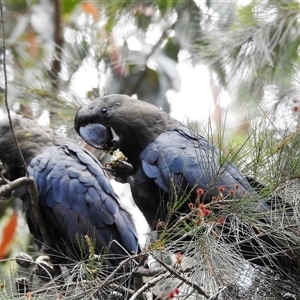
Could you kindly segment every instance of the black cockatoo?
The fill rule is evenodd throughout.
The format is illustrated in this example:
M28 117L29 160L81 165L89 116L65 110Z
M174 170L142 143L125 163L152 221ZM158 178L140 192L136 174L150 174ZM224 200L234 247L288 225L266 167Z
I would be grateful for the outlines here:
M288 270L293 263L289 253L289 247L284 236L276 238L271 235L261 233L270 230L269 224L275 225L278 220L272 221L272 210L276 209L288 220L287 215L290 211L277 198L264 200L258 194L259 189L256 182L250 183L233 163L225 159L220 150L202 136L196 133L151 104L123 95L115 94L101 97L82 107L78 110L75 120L75 130L87 143L96 148L112 152L118 148L128 160L123 162L111 163L109 167L115 176L130 183L134 200L144 215L150 226L154 226L158 220L165 222L171 227L173 221L177 221L181 213L187 213L196 201L200 200L200 206L213 200L213 203L227 199L249 199L242 205L248 205L248 212L256 214L259 225L253 226L252 220L245 226L243 220L234 225L230 213L225 214L224 221L220 227L224 241L235 244L243 256L250 261L260 264L280 265ZM202 206L202 214L208 214L209 210Z
M145 216L151 227L156 220L166 221L168 211L170 207L171 195L174 191L180 198L188 195L189 199L197 199L197 190L201 189L203 202L211 201L212 197L217 197L222 193L223 198L234 191L236 197L241 197L248 191L253 190L250 184L233 163L221 161L221 155L220 151L200 135L193 132L182 124L151 104L122 95L109 95L96 100L78 110L75 121L75 129L86 142L96 148L106 150L115 150L119 148L128 159L128 162L132 165L132 169L124 167L124 171L129 176L134 200ZM188 211L188 200L178 209L179 213ZM121 177L122 168L119 169Z
M118 197L111 186L110 181L97 159L89 152L70 140L54 133L50 128L44 127L31 120L16 115L12 117L13 128L30 174L35 180L39 194L39 203L42 216L54 245L56 253L60 253L66 257L77 260L83 259L82 253L89 254L89 248L85 236L88 236L94 245L96 254L107 253L112 256L108 261L110 265L117 265L127 253L138 252L138 243L135 228L130 216L120 205ZM0 120L0 159L7 170L8 177L12 180L24 176L25 172L13 138L7 118ZM23 200L26 216L30 231L38 243L43 243L43 238L34 216L30 199L26 187L21 187L14 192Z

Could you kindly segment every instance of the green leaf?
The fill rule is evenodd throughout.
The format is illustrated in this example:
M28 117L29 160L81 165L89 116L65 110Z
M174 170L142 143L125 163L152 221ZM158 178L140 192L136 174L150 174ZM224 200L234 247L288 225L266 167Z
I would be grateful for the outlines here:
M19 0L18 1L14 0L9 0L5 1L5 6L8 7L9 10L16 11L20 12L26 10L32 5L36 3L37 3L37 1L33 1Z
M164 47L165 51L166 54L175 61L178 62L178 54L180 50L180 46L178 42L174 41L174 39L173 38L169 38L167 41L167 42Z
M116 23L114 18L109 18L105 26L105 30L106 28L107 33L111 33L114 28L115 24Z
M70 15L79 4L83 2L80 0L69 0L67 1L61 1L62 14L65 15Z
M242 26L256 26L257 24L257 20L254 15L253 13L253 9L254 7L252 3L251 4L243 6L238 9L237 14L239 20Z
M161 11L162 14L166 13L167 11L172 9L176 7L177 3L177 0L156 0L155 3L160 11Z

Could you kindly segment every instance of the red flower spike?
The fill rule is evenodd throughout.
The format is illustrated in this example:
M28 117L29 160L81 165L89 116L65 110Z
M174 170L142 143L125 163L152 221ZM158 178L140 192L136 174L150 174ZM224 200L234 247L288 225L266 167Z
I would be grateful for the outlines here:
M175 294L177 294L177 296L180 292L179 288L177 286L174 290Z
M194 208L194 204L192 203L188 203L188 206L190 210L193 210Z
M210 214L210 210L206 208L204 204L202 203L200 203L199 208L201 212L204 216L209 216Z
M203 218L196 218L195 221L196 226L197 225L201 225L203 220Z
M172 291L170 293L169 291L168 299L171 299L175 297L175 293L176 292Z
M235 193L235 191L234 190L230 190L229 193L232 197Z
M219 217L216 221L217 224L219 225L223 225L225 222L225 218L223 217Z
M33 293L31 292L27 292L25 295L27 299L33 299Z
M182 261L182 253L181 252L177 252L175 255L176 259L176 264L181 265Z
M218 188L219 190L219 192L223 193L225 190L226 189L222 186Z
M198 190L197 188L197 194L201 196L201 195L205 195L203 194L205 193L203 189L199 188Z
M235 187L236 190L241 186L237 184Z
M10 217L8 221L4 226L2 234L2 240L0 240L0 259L4 258L7 255L9 248L13 241L13 239L16 233L18 220L18 216L17 213L14 212Z
M98 20L100 16L99 12L96 6L92 3L89 2L91 1L84 1L82 5L82 10L86 13L90 14L95 20Z

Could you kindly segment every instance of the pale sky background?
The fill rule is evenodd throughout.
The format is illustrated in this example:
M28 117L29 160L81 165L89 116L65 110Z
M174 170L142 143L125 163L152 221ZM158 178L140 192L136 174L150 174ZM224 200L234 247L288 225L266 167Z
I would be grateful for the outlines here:
M209 84L210 80L209 72L205 66L198 66L194 68L187 63L182 63L178 65L178 70L181 76L181 87L179 92L172 91L170 90L167 95L170 102L172 111L171 116L181 121L186 121L186 117L190 120L198 120L200 121L204 118L208 119L209 109L212 104L212 98ZM98 75L96 70L90 69L89 71L85 70L81 73L79 72L76 76L73 87L79 97L85 97L86 91L97 85Z
M168 97L170 101L171 105L171 116L180 121L186 122L187 120L191 121L195 120L200 122L204 120L208 120L209 112L212 108L212 97L210 87L210 76L208 71L206 67L201 65L194 68L188 64L182 63L178 66L178 70L181 76L181 88L178 93L172 91L168 92Z
M172 90L168 91L167 96L171 104L171 116L183 122L191 121L208 122L210 114L213 110L213 101L210 86L210 75L206 66L200 65L193 67L188 61L187 55L182 50L179 56L179 61L177 69L181 77L181 87L178 93ZM85 98L87 91L94 87L97 87L99 83L99 70L90 67L89 62L85 64L86 65L81 67L81 72L78 72L73 79L73 88L80 98ZM136 38L132 36L127 39L128 48L131 50L141 51L143 47ZM220 95L220 99L218 99L220 106L227 108L230 104L231 100L229 94L223 91ZM146 41L148 45L155 44L156 42L155 31L158 29L154 27ZM236 0L241 6L249 4L251 0ZM205 0L196 0L200 6L205 6ZM219 1L220 5L227 1ZM217 1L215 5L219 5ZM121 45L124 41L120 41ZM159 31L157 36L160 36Z

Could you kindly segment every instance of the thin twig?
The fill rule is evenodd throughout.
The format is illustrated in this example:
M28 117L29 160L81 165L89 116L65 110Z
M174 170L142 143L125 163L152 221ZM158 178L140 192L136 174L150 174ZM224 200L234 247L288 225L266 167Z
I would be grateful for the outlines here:
M158 274L166 271L164 267L159 267L151 268L151 269L140 266L136 268L135 268L132 273L134 277L152 277L158 275Z
M171 267L169 266L161 260L156 257L155 256L155 260L156 260L173 275L181 280L188 285L189 285L194 288L197 292L203 296L208 299L210 298L197 283L191 281L187 278L183 276L177 272Z
M207 300L216 300L221 292L226 289L228 288L225 286L223 287L216 293L211 297Z
M161 274L161 275L148 282L133 294L131 298L128 300L133 300L137 299L140 295L151 287L155 286L158 282L170 276L169 274Z
M121 262L114 270L101 284L102 285L98 288L104 287L109 281L113 279L119 270L130 261L131 261L136 258L139 258L141 254L135 254L137 255L132 255L126 259Z

